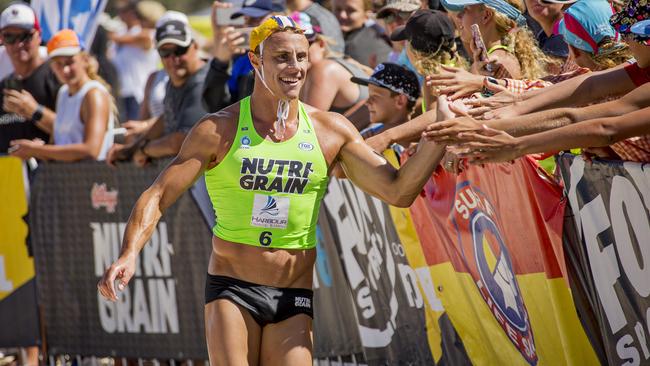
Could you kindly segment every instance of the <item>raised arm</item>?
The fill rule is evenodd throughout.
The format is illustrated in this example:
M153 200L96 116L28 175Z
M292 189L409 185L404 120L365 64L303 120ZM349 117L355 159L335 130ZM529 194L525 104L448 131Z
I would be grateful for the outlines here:
M471 141L462 145L468 151L463 151L462 155L477 163L508 161L523 155L551 151L559 151L579 147L604 147L627 138L650 134L650 107L619 116L595 119L536 134L519 137L513 137L502 131L486 130L480 134L468 133L466 137Z
M339 153L338 158L349 179L367 193L371 194L392 205L400 207L408 207L419 194L423 186L439 163L445 152L445 146L429 142L422 142L417 153L412 157L398 170L394 169L386 159L367 145L351 123L340 116L341 121L338 121L336 128L343 137L344 142Z
M108 268L98 284L99 292L109 300L117 301L117 295L114 284L115 280L119 280L119 290L123 290L134 273L136 260L140 251L151 236L156 225L166 209L174 203L194 182L206 169L216 165L217 150L221 143L221 138L217 130L215 121L209 118L198 123L196 127L192 129L175 159L163 170L155 181L140 197L133 208L126 227L119 259Z
M609 96L615 96L622 95L629 92L636 87L623 67L624 65L615 68L587 74L570 79L535 92L533 97L504 108L509 110L506 115L516 116L539 111L545 109L567 107L585 105L592 102L601 100Z
M650 83L635 89L621 98L601 104L596 104L581 108L559 108L528 114L523 116L487 121L476 121L468 117L462 117L443 122L430 125L427 129L426 136L435 141L446 143L454 143L459 141L458 133L477 131L481 130L483 124L491 128L504 131L513 136L522 136L541 132L592 119L617 116L650 106Z

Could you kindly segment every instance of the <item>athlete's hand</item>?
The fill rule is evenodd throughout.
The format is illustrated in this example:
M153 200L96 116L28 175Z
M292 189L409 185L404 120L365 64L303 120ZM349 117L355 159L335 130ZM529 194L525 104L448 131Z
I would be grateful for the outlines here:
M97 285L99 293L108 300L117 302L118 298L115 285L115 281L118 281L117 290L123 291L134 274L136 267L136 262L137 254L127 254L129 255L122 256L115 262L111 266L107 268L102 278Z

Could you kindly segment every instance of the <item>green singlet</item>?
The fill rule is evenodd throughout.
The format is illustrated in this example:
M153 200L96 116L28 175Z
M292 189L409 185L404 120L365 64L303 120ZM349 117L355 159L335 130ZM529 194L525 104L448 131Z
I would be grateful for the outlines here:
M258 135L253 124L250 109L250 97L241 100L237 133L228 153L218 165L205 173L206 184L217 218L213 231L214 235L226 241L264 247L290 249L305 249L314 248L316 244L316 226L321 200L328 185L328 166L321 150L313 127L303 106L299 101L299 124L294 136L283 142L268 141Z

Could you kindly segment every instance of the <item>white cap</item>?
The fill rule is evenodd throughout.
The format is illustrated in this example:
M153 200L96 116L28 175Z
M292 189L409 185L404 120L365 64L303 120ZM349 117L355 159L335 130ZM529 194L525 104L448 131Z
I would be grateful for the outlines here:
M40 27L34 11L27 4L19 3L14 3L6 8L0 15L0 30L10 26L14 26L30 30L33 29L40 30Z

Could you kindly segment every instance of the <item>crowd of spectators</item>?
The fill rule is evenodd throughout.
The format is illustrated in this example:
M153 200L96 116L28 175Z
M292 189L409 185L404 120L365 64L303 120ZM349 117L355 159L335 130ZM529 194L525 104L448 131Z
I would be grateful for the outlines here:
M650 162L650 4L644 0L613 1L601 0L388 0L382 1L338 0L322 3L311 0L254 0L235 10L232 4L215 1L212 6L212 38L205 43L191 27L187 16L149 0L116 0L117 20L101 22L92 45L86 45L73 30L62 30L45 41L34 11L25 3L13 3L0 14L0 153L27 159L67 161L104 160L109 164L131 161L141 167L153 159L177 155L188 132L206 113L213 113L251 94L255 75L247 54L249 31L274 14L287 14L301 26L309 42L309 68L300 100L319 109L341 113L351 120L375 150L381 152L393 146L411 147L423 137L449 146L442 166L454 173L464 166L461 162L483 163L508 161L526 154L548 155L578 147L586 157L643 162ZM425 113L431 117L412 124L412 117Z
M130 159L140 166L155 158L176 155L188 131L205 114L214 112L251 94L255 76L247 56L247 38L251 29L273 14L288 14L303 27L310 43L310 67L300 99L318 108L344 114L360 129L372 147L380 151L395 143L406 145L417 142L423 133L441 143L455 146L455 153L476 160L487 159L524 136L532 140L545 131L579 123L631 113L646 107L644 94L636 90L648 82L648 49L647 3L637 0L614 4L604 0L454 0L423 2L416 0L388 0L384 2L336 0L323 4L309 0L256 0L234 10L231 3L214 2L212 6L212 42L201 42L184 14L167 10L156 1L116 0L117 21L100 23L94 44L87 48L73 32L63 34L80 42L74 53L61 51L43 40L36 16L27 4L14 3L2 12L0 30L2 69L0 119L0 152L26 158L70 161L88 159L106 160L109 164ZM557 148L537 147L538 153L578 147L601 158L646 161L650 153L644 129L640 136L616 133L607 146L589 146L571 141ZM420 125L407 124L412 114L432 113L432 119ZM412 83L413 75L418 82L417 95L393 86ZM389 70L391 83L378 77Z

